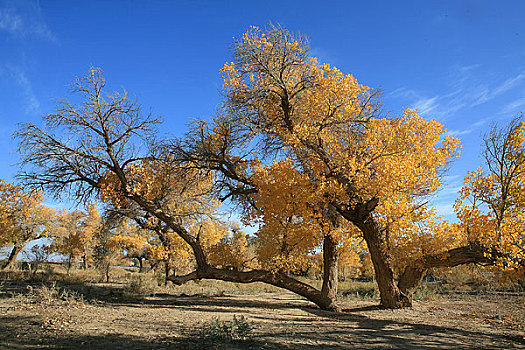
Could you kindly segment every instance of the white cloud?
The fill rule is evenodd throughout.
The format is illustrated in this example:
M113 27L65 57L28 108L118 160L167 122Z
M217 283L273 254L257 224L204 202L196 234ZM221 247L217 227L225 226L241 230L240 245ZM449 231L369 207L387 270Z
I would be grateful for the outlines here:
M454 70L453 78L450 84L452 91L447 93L432 96L428 96L417 91L403 87L394 90L389 95L395 98L402 98L408 100L412 108L417 109L426 117L437 118L443 121L459 110L484 104L509 91L524 84L525 78L525 71L523 70L493 87L489 87L486 83L480 83L480 78L476 71L481 65L470 65L472 66L459 67ZM504 109L504 113L516 112L516 109L525 106L525 97L507 105ZM486 118L473 124L470 129L462 130L454 130L448 133L454 135L462 135L470 133L476 128L486 123Z
M442 216L447 220L454 220L455 218L455 213L453 207L453 203L443 203L439 204L436 204L432 206L436 209L437 215Z
M486 118L479 120L479 121L472 124L472 127L476 128L481 126L485 125L490 118Z
M389 93L390 96L394 98L399 97L407 99L411 99L411 100L420 98L420 95L413 90L409 89L405 87L401 87Z
M514 77L508 79L503 83L495 89L493 94L496 96L501 94L507 91L516 86L519 82L525 78L525 72L521 72Z
M3 70L0 66L0 77L4 77L6 80L11 82L17 86L20 90L25 100L24 110L26 114L35 113L40 107L40 103L33 90L32 85L25 72L21 67L18 66L6 65Z
M18 1L14 2L4 2L2 7L0 7L0 31L4 31L15 37L21 38L36 37L52 41L56 41L56 38L44 21L42 17L38 2L26 1Z
M430 113L438 108L438 106L436 102L438 98L439 97L434 97L430 98L424 98L417 100L414 104L414 108L418 110L420 113L425 115Z
M455 137L469 134L473 132L474 130L474 128L467 128L469 129L459 130L450 130L446 133L450 136L454 136Z
M502 109L502 113L507 114L515 114L525 109L525 97L521 98L513 101L509 103Z

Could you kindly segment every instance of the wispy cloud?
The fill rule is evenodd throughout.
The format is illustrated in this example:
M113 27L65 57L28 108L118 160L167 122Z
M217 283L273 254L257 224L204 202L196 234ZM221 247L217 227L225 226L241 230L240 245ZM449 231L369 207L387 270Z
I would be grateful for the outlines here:
M458 136L466 135L472 133L474 130L474 128L467 128L469 129L459 130L449 130L447 133L448 135L457 137Z
M319 63L320 62L332 62L332 64L336 64L337 62L336 57L330 52L324 48L317 46L315 47L311 47L309 51L310 56L318 58Z
M432 96L428 96L423 93L407 88L399 88L388 94L393 97L400 97L409 101L411 107L419 110L420 113L427 117L432 117L444 120L450 117L454 113L466 108L478 106L488 102L525 83L525 70L520 71L513 76L507 78L494 86L490 86L486 83L482 82L478 72L481 65L469 65L471 66L457 67L454 71L453 78L450 84L451 91L447 93ZM482 120L473 124L470 128L463 130L453 130L448 133L452 135L462 135L470 133L476 128L486 123L486 120ZM525 98L511 102L502 111L507 113L514 112L518 108L525 106Z
M417 109L420 113L425 114L429 114L433 111L435 111L438 107L437 101L438 97L434 97L430 98L422 98L418 100L414 103L414 108Z
M56 37L43 20L38 2L28 1L23 1L9 2L5 1L0 3L0 31L6 32L15 37L19 38L36 37L47 40L56 41Z
M522 112L525 108L525 97L512 101L503 107L502 112L504 114L515 114L519 112Z
M454 175L452 176L445 176L443 179L443 185L437 193L439 197L433 199L430 204L432 206L435 208L438 215L442 215L446 219L452 221L456 221L456 216L453 207L454 202L458 196L458 194L462 187L462 177L459 175Z
M521 81L525 78L525 71L521 72L514 77L512 77L508 79L494 90L494 95L499 95L509 90L514 87Z
M36 112L40 107L40 103L34 92L31 81L28 78L25 71L21 67L17 66L8 65L4 67L5 68L0 67L0 77L4 77L6 80L11 82L19 88L25 100L24 110L26 114L30 114Z
M436 210L437 214L445 217L445 219L450 220L454 220L456 217L453 207L453 201L448 201L450 202L444 202L436 203L432 205Z

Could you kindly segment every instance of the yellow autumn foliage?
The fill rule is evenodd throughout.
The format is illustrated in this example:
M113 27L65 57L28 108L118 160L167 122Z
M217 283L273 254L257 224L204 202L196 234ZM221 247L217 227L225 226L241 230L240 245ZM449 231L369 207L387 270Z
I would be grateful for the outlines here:
M502 277L509 277L516 279L525 278L525 198L524 194L525 178L525 122L515 118L506 129L500 129L493 127L490 134L485 137L486 148L485 152L486 168L479 167L476 171L471 172L465 177L463 187L454 207L460 222L460 227L465 238L470 242L478 243L488 247L492 250L491 256L498 259L494 270Z
M373 214L386 238L393 254L401 265L426 253L436 253L456 246L460 241L453 236L454 227L442 222L425 203L425 198L436 193L441 185L440 177L447 164L457 156L460 143L458 139L444 134L446 130L439 122L422 118L416 110L406 109L397 117L382 117L373 113L377 107L372 98L374 93L369 87L359 84L353 76L307 56L306 46L285 36L282 31L266 33L252 26L240 39L236 47L235 61L225 64L222 71L224 86L232 107L243 111L234 115L237 123L256 130L271 143L280 142L283 156L270 163L252 159L253 174L252 179L258 190L253 199L259 211L251 211L246 220L259 221L259 255L262 263L290 270L299 269L306 263L308 254L318 247L326 230L322 218L323 209L334 203L343 203L348 206L375 198L381 199ZM357 229L340 224L338 237L355 235ZM220 126L211 135L224 132ZM220 134L210 137L220 141Z
M50 220L54 213L53 210L42 204L43 198L42 192L36 191L26 191L20 186L13 183L7 183L0 179L0 247L10 245L19 242L25 242L31 239L46 235Z

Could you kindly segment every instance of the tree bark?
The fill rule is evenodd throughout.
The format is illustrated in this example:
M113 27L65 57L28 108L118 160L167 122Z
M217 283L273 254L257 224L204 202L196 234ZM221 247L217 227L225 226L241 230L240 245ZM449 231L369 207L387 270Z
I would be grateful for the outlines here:
M362 232L368 247L375 272L376 280L380 294L381 305L386 308L390 308L394 309L412 306L412 300L405 295L397 286L393 269L391 265L391 259L389 254L381 237L381 233L377 224L370 215L365 221L356 223L358 227Z
M143 273L144 272L143 267L143 258L140 256L136 257L137 261L138 259L139 267L139 273Z
M67 265L67 273L69 276L70 272L72 265L72 256L70 255L68 256Z
M82 266L84 270L87 270L88 266L86 254L85 253L82 257Z
M321 309L333 311L340 311L334 301L317 289L309 285L295 279L283 273L259 270L245 271L239 271L224 269L218 269L208 265L203 267L198 267L196 271L183 276L170 276L169 280L178 285L181 285L191 280L210 279L214 279L239 283L243 283L264 282L293 292L304 297L318 305Z
M323 243L323 282L322 286L321 293L331 300L333 305L332 308L337 309L339 308L336 304L338 283L338 251L337 247L338 243L331 235L325 235Z
M109 283L110 281L110 268L111 264L108 262L107 262L105 267L105 271L106 283Z
M3 267L2 270L3 270L7 271L12 269L16 261L16 259L18 255L22 250L25 245L25 243L23 244L15 243L6 263Z
M489 255L487 249L478 244L473 243L469 245L452 249L440 254L426 256L413 262L412 264L406 267L399 280L399 288L403 294L410 298L421 283L428 270L431 268L454 267L460 265L472 263L483 264L490 264L494 263L494 258Z

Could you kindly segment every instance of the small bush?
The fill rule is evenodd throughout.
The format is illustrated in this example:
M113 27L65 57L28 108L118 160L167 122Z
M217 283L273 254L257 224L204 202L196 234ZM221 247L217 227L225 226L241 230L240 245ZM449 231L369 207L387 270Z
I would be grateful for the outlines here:
M438 292L439 294L438 286L437 284L423 283L415 292L413 296L413 299L418 300L426 300L424 301L437 300L438 298Z
M223 340L227 341L238 340L245 340L253 329L252 325L247 320L244 316L237 317L234 315L232 321L222 321L217 317L212 318L210 321L205 322L202 326L200 333L202 337L214 340Z
M156 287L157 286L156 281L142 277L140 277L131 280L123 289L122 293L125 298L142 299L155 293Z

